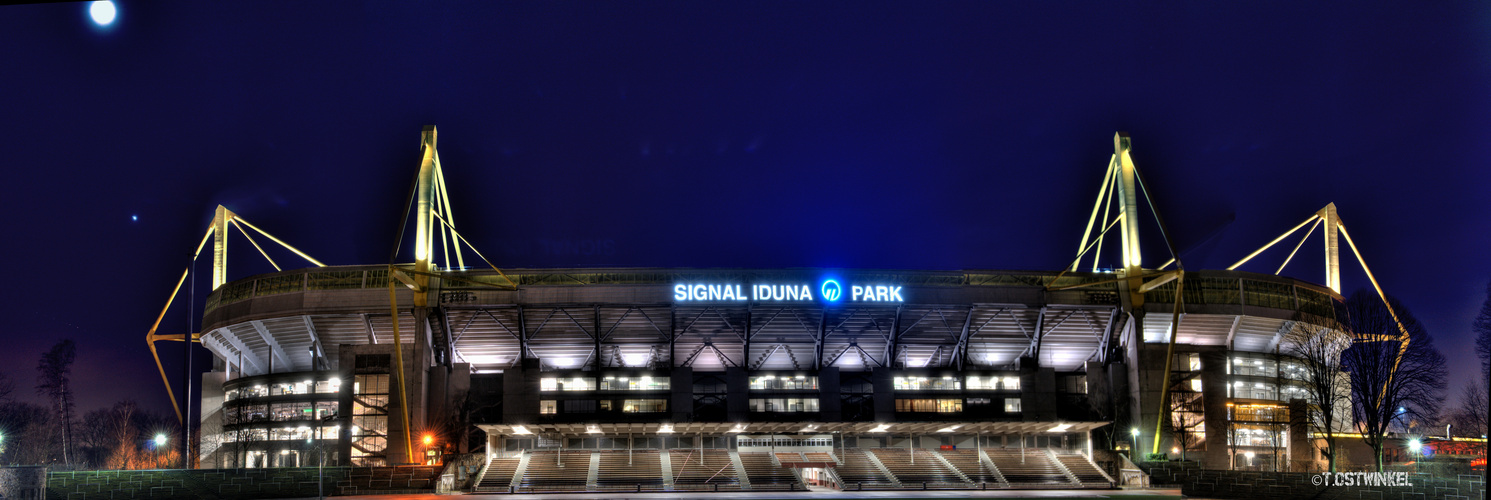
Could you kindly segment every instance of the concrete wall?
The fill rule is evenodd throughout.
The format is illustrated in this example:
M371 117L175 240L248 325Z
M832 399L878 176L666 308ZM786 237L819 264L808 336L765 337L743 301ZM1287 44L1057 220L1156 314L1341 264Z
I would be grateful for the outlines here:
M1207 430L1204 443L1206 450L1203 456L1203 466L1214 469L1225 469L1230 468L1231 455L1229 450L1227 430L1230 424L1227 412L1226 399L1228 380L1227 371L1228 357L1225 351L1201 353L1201 375L1205 426Z
M1025 357L1020 359L1020 382L1022 413L1022 419L1026 421L1053 421L1057 420L1056 388L1054 368L1038 366L1038 361L1034 358Z
M41 499L44 491L47 471L43 466L24 466L22 467L8 467L0 468L0 498L15 500L23 500Z
M385 452L389 466L407 462L412 458L407 456L403 430L405 425L399 406L404 401L410 401L410 416L412 430L416 432L425 427L417 415L423 415L423 410L415 407L418 401L424 401L428 385L428 370L418 366L414 361L414 345L406 343L401 346L404 359L405 393L400 395L398 377L392 372L397 370L397 363L393 356L394 352L392 344L360 345L343 345L339 346L338 377L344 380L344 389L341 393L340 422L342 429L340 456L350 458L350 442L352 383L355 372L356 355L383 354L390 355L390 403L388 412L389 430L388 445Z
M241 500L274 498L315 497L318 492L318 470L313 468L283 469L230 469L52 472L47 475L46 498L61 499L85 499L151 498L158 499L220 499ZM321 483L327 495L334 494L338 482L348 478L349 469L341 467L324 468Z
M223 385L227 377L227 373L219 371L203 373L200 386L201 396L201 405L198 449L199 453L199 468L218 468L226 466L227 459L221 451L224 416L222 408L225 402Z
M1151 475L1151 485L1179 485L1184 496L1223 499L1253 499L1262 498L1287 500L1386 499L1410 498L1417 499L1481 499L1484 493L1484 484L1480 476L1437 477L1427 474L1411 474L1408 481L1413 486L1336 486L1316 485L1317 481L1324 482L1319 475L1312 473L1285 473L1215 470L1203 469L1191 464L1162 463L1158 464L1141 464Z
M674 368L670 374L670 410L673 416L673 422L686 422L691 421L694 407L693 398L693 372L691 367Z

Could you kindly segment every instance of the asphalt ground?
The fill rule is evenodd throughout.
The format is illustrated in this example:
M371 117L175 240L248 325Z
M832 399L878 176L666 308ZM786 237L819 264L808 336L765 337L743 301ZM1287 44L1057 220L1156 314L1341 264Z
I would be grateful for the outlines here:
M637 493L615 492L532 494L483 494L461 495L462 498L489 500L583 500L603 499L610 500L797 500L850 498L884 500L915 499L1003 499L1026 498L1049 500L1076 499L1161 500L1179 500L1183 498L1178 489L1148 489L1144 490L995 490L869 491L828 491L785 493L781 492ZM368 495L336 498L378 500L402 500L446 498L452 495L408 494L404 495Z

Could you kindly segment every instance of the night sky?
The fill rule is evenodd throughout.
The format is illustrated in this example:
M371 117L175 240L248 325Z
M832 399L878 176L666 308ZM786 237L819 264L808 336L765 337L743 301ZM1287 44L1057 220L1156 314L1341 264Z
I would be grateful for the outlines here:
M0 144L4 144L6 242L0 249L13 281L3 288L0 365L30 398L38 355L62 337L80 342L75 378L83 411L129 397L162 412L170 408L143 339L219 203L328 264L385 264L417 158L421 126L435 124L458 227L502 267L830 267L913 269L1060 269L1074 254L1118 130L1132 134L1133 153L1190 269L1221 269L1333 201L1379 280L1423 321L1452 364L1451 395L1476 372L1469 327L1491 277L1491 173L1491 9L1483 2L1334 3L1330 2L471 2L125 1L109 28L94 26L83 3L0 6ZM230 244L230 279L272 270L239 235ZM1284 274L1323 282L1318 233ZM1154 267L1169 257L1146 213L1146 264ZM173 309L161 331L178 334L192 328L185 300ZM210 255L203 255L193 306L198 319L210 280ZM1370 285L1354 260L1342 266L1345 294ZM1292 242L1244 269L1273 273ZM174 358L166 367L179 383L183 365ZM280 251L281 265L305 264ZM181 344L162 344L177 359Z

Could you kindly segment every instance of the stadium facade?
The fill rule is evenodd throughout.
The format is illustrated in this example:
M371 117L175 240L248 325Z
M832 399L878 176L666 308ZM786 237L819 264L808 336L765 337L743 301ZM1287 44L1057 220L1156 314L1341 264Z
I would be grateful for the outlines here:
M1150 451L1163 401L1170 401L1156 448L1221 467L1317 461L1307 426L1308 403L1297 360L1282 354L1281 345L1292 333L1338 333L1341 296L1330 288L1278 276L1234 271L1189 271L1180 279L1141 281L1136 249L1122 248L1130 269L1063 272L806 269L487 269L428 264L434 239L425 233L416 265L314 267L215 283L204 313L199 342L214 354L214 369L201 380L201 467L270 467L430 463L484 441L483 486L498 490L693 489L773 489L830 483L843 489L913 487L1109 486L1120 479L1093 466L1120 450ZM1123 188L1128 138L1122 137L1103 190ZM428 129L422 183L433 155L433 129ZM226 219L213 222L225 235Z

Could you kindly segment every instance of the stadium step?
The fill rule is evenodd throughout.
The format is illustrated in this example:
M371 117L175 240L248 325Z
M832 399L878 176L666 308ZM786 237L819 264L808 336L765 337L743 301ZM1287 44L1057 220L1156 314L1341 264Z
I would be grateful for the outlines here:
M597 488L597 480L599 472L600 454L598 453L591 453L590 455L589 466L586 484L588 489L593 490Z
M900 488L905 487L896 476L891 472L887 466L876 457L874 453L868 452L864 452L864 456L888 479L888 482L892 483L895 487Z
M1048 458L1054 464L1056 468L1060 470L1074 486L1080 487L1082 484L1075 474L1058 458L1052 450L1046 449L1045 453Z
M930 454L943 464L948 469L958 476L963 482L972 484L973 482L969 477L950 462L939 452L935 451L931 451Z
M1008 481L1003 475L997 466L989 456L981 448L978 452L980 460L982 463L997 480L1001 488L1009 488L1010 486Z
M741 460L737 451L731 450L729 453L730 458L735 469L739 480L741 489L747 490L751 489L751 485L748 474Z
M532 453L525 452L521 455L519 463L509 481L509 487L514 489L521 484L521 480L525 473L532 457Z
M668 450L663 450L659 452L660 468L662 473L664 489L670 491L674 488L674 478L672 470L671 457Z

